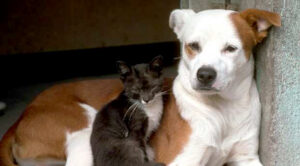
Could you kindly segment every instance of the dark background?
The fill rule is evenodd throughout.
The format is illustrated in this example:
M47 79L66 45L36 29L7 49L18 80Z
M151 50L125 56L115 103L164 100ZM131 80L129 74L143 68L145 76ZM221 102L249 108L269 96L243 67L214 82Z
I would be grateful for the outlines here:
M6 109L0 111L0 138L7 129L21 114L30 101L43 90L57 83L87 79L116 77L115 61L122 60L132 64L147 62L157 55L162 55L167 69L167 75L174 75L176 70L173 64L177 61L173 59L179 56L179 44L168 24L169 14L174 9L179 8L180 0L1 0L0 5L0 102L6 102Z
M0 6L0 68L1 76L0 97L3 98L7 90L17 87L39 83L43 83L81 77L99 76L105 74L115 73L115 60L123 60L132 64L146 62L155 56L160 55L164 56L166 65L172 65L174 61L173 58L179 55L179 43L176 42L175 36L168 26L168 18L171 11L176 8L179 8L179 0L148 0L146 1L136 0L24 0L3 0Z

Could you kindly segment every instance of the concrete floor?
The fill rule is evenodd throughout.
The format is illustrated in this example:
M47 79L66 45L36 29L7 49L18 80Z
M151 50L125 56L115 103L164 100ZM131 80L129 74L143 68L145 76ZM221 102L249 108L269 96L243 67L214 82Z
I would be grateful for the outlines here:
M8 129L19 117L28 104L34 99L34 97L44 90L53 85L58 83L67 82L85 79L106 78L116 78L119 76L115 74L112 75L104 75L99 77L87 78L83 78L68 80L66 80L58 82L52 82L40 84L31 85L17 88L9 90L8 95L3 98L5 99L1 99L6 103L6 108L4 111L4 115L0 116L0 139ZM166 77L172 77L176 76L176 68L175 66L171 66L164 69L164 73Z

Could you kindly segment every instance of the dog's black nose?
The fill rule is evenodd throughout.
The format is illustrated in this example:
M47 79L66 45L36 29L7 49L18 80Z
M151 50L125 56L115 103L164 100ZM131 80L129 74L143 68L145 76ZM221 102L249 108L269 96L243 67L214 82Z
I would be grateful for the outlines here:
M202 68L198 69L197 74L197 78L203 86L204 85L211 85L216 78L217 74L215 70L213 68L209 67L200 67Z

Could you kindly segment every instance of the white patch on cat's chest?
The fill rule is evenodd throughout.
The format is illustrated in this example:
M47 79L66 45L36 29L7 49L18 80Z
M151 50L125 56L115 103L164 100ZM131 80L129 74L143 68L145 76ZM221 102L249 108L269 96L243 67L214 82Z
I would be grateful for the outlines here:
M157 129L160 123L160 120L162 115L163 109L163 105L162 96L158 96L154 98L154 100L149 103L144 105L144 110L148 117L148 127L146 137L149 138L149 137L153 131Z

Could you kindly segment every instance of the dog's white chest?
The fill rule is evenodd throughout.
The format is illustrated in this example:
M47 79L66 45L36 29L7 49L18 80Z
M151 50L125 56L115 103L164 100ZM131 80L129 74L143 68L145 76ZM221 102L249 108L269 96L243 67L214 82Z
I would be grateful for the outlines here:
M207 155L211 157L205 158L207 161L207 166L221 166L232 158L234 159L236 155L244 152L240 152L241 147L245 146L245 148L251 151L257 146L247 146L252 143L248 141L257 135L257 127L259 124L259 115L258 117L259 109L259 101L251 100L247 104L230 102L223 102L217 98L209 101L199 95L197 98L187 93L183 86L175 80L173 91L178 105L180 109L180 116L188 122L192 129L192 132L182 154L178 156L174 163L182 162L193 156L197 157L199 153L204 153L203 156Z

